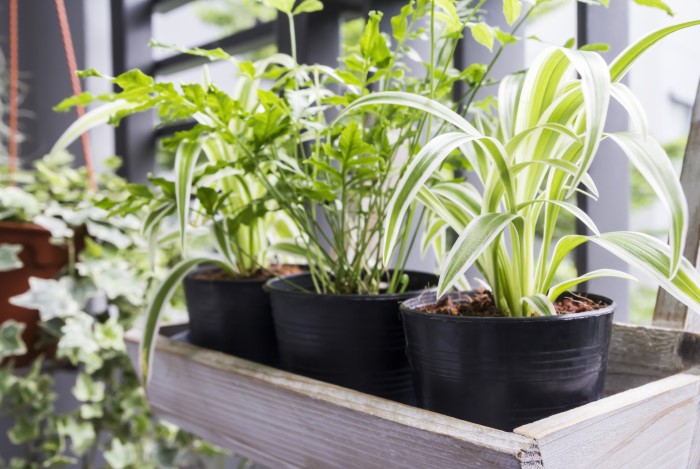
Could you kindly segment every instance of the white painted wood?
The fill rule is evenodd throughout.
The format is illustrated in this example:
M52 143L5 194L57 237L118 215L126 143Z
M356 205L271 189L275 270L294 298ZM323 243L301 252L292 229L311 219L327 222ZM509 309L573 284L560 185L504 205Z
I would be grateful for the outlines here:
M676 469L689 467L697 457L691 450L691 446L698 443L692 439L698 423L698 409L700 405L700 376L688 374L678 374L554 416L516 429L514 433L536 439L545 469L616 469L620 468L651 469Z
M699 468L700 446L700 376L683 370L700 366L700 335L678 330L615 324L610 354L607 394L616 394L599 401L516 429L514 433L504 432L389 401L161 337L156 348L149 399L157 415L211 441L270 467L339 468L416 468L420 467L453 468L621 468ZM135 362L139 333L133 330L127 334L128 351Z
M151 384L148 390L149 400L159 416L213 442L270 467L337 468L417 468L421 467L470 468L541 468L537 448L530 438L492 429L295 375L234 357L177 342L161 337L157 345ZM138 333L129 332L127 342L133 361L137 354Z

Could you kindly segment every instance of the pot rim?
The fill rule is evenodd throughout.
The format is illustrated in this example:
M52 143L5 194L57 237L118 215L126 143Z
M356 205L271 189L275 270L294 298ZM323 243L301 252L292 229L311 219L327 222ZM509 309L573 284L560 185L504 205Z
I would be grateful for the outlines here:
M271 280L278 278L279 277L275 277L268 279L242 278L209 279L202 279L194 278L193 276L205 270L218 268L215 264L209 264L205 263L199 265L188 273L184 278L190 281L216 283L225 283L258 284L262 285Z
M29 222L0 221L0 230L5 229L16 231L24 231L33 233L44 234L50 234L50 232L45 228L39 225Z
M359 299L368 299L379 298L383 300L404 300L412 297L427 291L435 291L437 287L427 287L416 290L414 289L399 293L385 294L324 294L313 292L306 292L295 290L288 290L278 287L284 282L283 278L288 281L304 276L312 276L309 272L302 273L269 279L262 288L268 293L282 293L287 295L291 295L305 297L313 297L354 300ZM439 276L426 272L406 270L403 272L409 275L416 274L430 276L434 277L436 285Z
M606 297L592 293L586 292L572 292L572 293L606 303L608 305L596 310L580 313L549 316L513 317L504 316L494 317L449 316L449 315L422 312L415 309L418 305L427 303L427 299L423 297L411 298L401 303L400 308L401 315L428 320L462 322L496 322L500 321L515 322L538 322L561 321L582 320L587 318L601 316L614 313L618 305L612 300ZM461 294L468 294L474 292L474 290L464 292L458 292ZM448 295L454 295L458 293L452 293ZM431 296L430 302L434 301Z

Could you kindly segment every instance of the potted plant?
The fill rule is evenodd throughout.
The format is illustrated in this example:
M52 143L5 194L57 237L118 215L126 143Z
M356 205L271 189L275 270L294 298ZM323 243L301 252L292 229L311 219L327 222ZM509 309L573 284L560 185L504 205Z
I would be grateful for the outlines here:
M277 55L243 66L235 91L231 97L205 78L203 84L183 84L178 91L171 82L158 83L136 69L114 78L105 77L92 70L83 74L107 78L122 88L120 92L99 96L99 100L110 101L76 122L60 141L63 146L82 131L109 121L115 123L128 114L156 108L165 122L190 118L197 122L191 130L180 132L164 142L165 148L175 153L174 180L150 177L155 191L145 185L129 184L131 195L127 200L117 203L105 198L99 205L117 216L149 207L150 214L144 221L143 232L154 249L162 235L162 227L173 214L177 220L174 235L178 237L183 260L175 265L156 290L148 308L144 336L142 367L144 378L148 375L151 350L157 334L159 320L171 297L183 282L189 317L189 339L195 344L272 365L278 364L278 355L268 296L261 287L272 276L302 271L298 266L278 262L290 258L275 252L275 244L289 244L296 234L295 227L282 212L266 205L266 190L260 179L275 178L274 167L267 165L254 174L248 170L238 148L231 141L232 136L241 141L252 141L259 137L254 127L247 125L246 118L261 105L258 96L261 80L273 64L284 66L288 56ZM63 101L56 109L66 110L77 103L96 99L86 94ZM204 231L204 245L197 253L189 246L192 235ZM224 52L186 51L192 53L220 58Z
M126 182L113 173L119 161L110 158L101 172L99 193L91 193L76 206L65 208L65 213L82 219L81 225L90 231L72 269L65 269L54 279L31 278L29 289L11 300L13 304L38 312L42 343L48 343L53 353L37 357L28 370L15 370L16 358L25 354L27 349L20 337L26 325L9 319L0 325L0 407L14 457L10 458L3 450L0 466L33 467L40 461L47 467L66 465L94 468L101 459L111 467L152 467L154 463L162 467L203 466L221 451L165 422L155 419L125 347L123 334L143 318L149 291L155 287L177 256L176 238L157 244L155 268L148 259L153 253L141 234L140 221L148 215L146 206L123 216L112 216L94 205L104 196L119 201L129 196ZM16 269L20 263L18 259L0 254L0 269ZM68 168L68 173L56 172L56 177L83 175Z
M598 53L554 47L540 54L527 73L510 76L499 85L498 130L489 137L440 103L408 93L379 93L356 101L350 108L394 102L429 113L456 130L437 135L416 155L396 187L387 211L382 249L385 260L392 256L408 207L416 198L459 233L442 270L437 293L405 302L402 307L408 347L419 404L425 408L505 430L590 402L602 396L614 305L614 301L593 294L569 292L574 287L590 279L613 276L631 279L628 274L606 268L559 281L555 280L560 263L575 247L590 241L648 273L677 298L695 309L700 308L700 275L682 255L687 223L687 204L680 183L663 149L647 132L645 116L636 98L621 81L633 62L654 43L674 31L700 23L696 21L661 29L626 49L608 66ZM576 192L597 199L596 185L587 173L601 141L606 138L618 144L668 208L671 220L668 245L647 235L633 232L600 233L591 219L570 201ZM466 181L448 186L432 174L454 150L466 157L484 188L482 195ZM623 105L637 128L632 132L603 133L607 111L611 98ZM590 229L591 235L568 234L554 244L553 231L562 212L570 213ZM488 288L459 294L448 292L472 264L478 268ZM538 225L543 227L538 240Z
M474 63L462 71L452 68L454 52L465 31L470 31L476 40L490 49L499 41L502 48L517 40L514 36L482 22L481 1L461 12L453 2L408 2L391 21L391 41L380 32L381 13L371 11L358 44L343 58L337 71L318 70L308 82L288 87L276 101L270 101L269 110L288 115L295 128L270 144L277 150L269 156L283 175L268 191L296 223L302 236L296 248L305 254L310 272L300 276L272 280L265 286L271 295L276 330L283 366L291 371L380 396L407 402L414 401L408 363L405 355L403 326L398 310L398 302L425 292L435 281L432 275L406 271L408 258L421 235L421 227L432 218L412 203L408 208L408 221L395 232L398 249L389 256L382 256L381 245L393 186L406 167L408 154L421 146L425 137L437 130L432 119L418 109L408 109L399 102L386 101L366 111L353 104L387 92L403 90L430 97L455 107L466 104L450 96L456 81L468 87L471 102L488 75L489 66ZM331 105L346 110L342 120L326 121L326 114L297 112L298 102L323 111ZM514 33L528 16L520 17L520 2L505 2L504 11ZM425 74L410 73L418 45L429 46L431 56L422 61ZM424 235L422 245L442 246L447 236L446 229Z
M29 278L52 279L64 269L73 270L76 253L81 249L86 232L85 217L81 212L84 208L83 201L91 196L92 190L89 185L85 168L72 169L73 157L65 152L56 151L35 162L33 170L17 172L11 176L7 173L2 173L3 186L0 191L0 248L8 261L0 272L0 323L14 319L25 325L22 337L29 350L26 355L15 360L20 367L28 364L40 350L35 346L39 337L38 325L39 313L12 303L11 298L29 289Z

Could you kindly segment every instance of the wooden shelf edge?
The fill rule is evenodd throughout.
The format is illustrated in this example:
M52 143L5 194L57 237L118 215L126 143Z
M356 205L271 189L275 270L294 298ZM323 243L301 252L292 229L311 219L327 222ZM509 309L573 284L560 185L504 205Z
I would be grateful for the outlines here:
M611 468L609 461L621 462L621 457L638 462L640 467L653 467L646 462L665 463L657 455L672 452L671 461L679 467L693 458L693 449L700 439L700 376L681 372L700 361L700 336L682 331L616 324L610 358L611 378L624 392L517 429L513 433L496 430L307 378L231 356L162 337L157 341L149 399L157 414L191 432L271 467L464 467L542 468L573 467L580 461ZM129 352L134 363L138 352L139 331L131 330L126 335ZM633 389L640 382L650 383Z

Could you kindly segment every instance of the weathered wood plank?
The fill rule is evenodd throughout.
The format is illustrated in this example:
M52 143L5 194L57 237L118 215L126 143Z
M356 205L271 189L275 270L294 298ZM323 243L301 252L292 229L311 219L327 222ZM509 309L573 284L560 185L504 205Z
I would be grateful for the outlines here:
M699 83L692 114L690 131L683 161L680 179L688 201L689 217L687 238L684 255L688 259L694 264L696 264L700 247L700 185L698 181L700 177L700 83ZM688 309L685 305L677 300L663 289L659 289L653 320L653 325L661 327L671 327L681 329L688 329L687 324L689 318Z
M608 468L662 469L697 468L691 465L697 457L693 450L693 435L698 423L698 409L700 405L700 376L689 374L678 374L601 400L516 429L516 433L536 440L545 469Z
M671 329L615 323L613 329L606 384L606 396L637 387L700 365L700 334Z
M306 378L230 356L160 337L155 356L152 380L148 392L152 406L159 416L211 441L271 467L337 468L356 467L369 468L441 467L490 468L541 468L539 456L533 439L488 428ZM133 331L126 337L132 360L136 357L138 336Z

